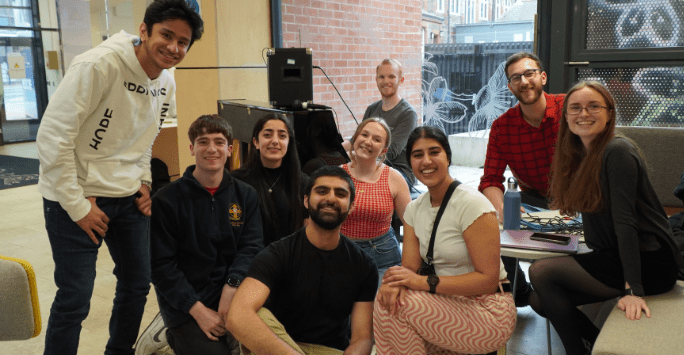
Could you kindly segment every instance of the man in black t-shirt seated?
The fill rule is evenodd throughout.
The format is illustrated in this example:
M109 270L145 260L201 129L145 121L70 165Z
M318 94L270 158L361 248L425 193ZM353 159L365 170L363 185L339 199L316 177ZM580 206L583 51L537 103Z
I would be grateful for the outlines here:
M326 166L313 173L306 189L304 204L309 212L311 220L308 226L283 239L271 244L255 258L245 279L236 292L227 317L227 328L242 344L244 353L305 354L340 354L344 351L356 354L370 354L372 346L372 310L378 281L377 268L373 260L354 243L340 235L340 226L353 207L355 189L350 177L343 169L335 166ZM347 337L351 319L351 340Z

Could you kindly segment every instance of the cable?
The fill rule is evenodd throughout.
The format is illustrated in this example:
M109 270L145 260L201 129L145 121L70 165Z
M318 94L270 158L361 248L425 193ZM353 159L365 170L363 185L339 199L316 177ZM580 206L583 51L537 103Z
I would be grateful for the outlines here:
M340 132L339 122L339 118L337 113L335 109L332 107L329 108L333 111L338 132Z
M358 125L359 123L355 117L352 111L346 103L343 98L339 91L331 80L322 68L318 66L314 66L312 67L321 70L322 72L329 81L338 94L338 95L351 114L354 120L357 124ZM339 126L338 129L339 131Z
M568 220L561 216L557 216L552 218L543 218L527 213L521 220L521 229L545 232L562 232L565 234L569 234L583 236L583 225L581 221L577 219Z
M264 56L264 51L268 50L269 49L271 48L266 47L264 48L263 48L261 53L262 59L265 65L268 66L267 62Z

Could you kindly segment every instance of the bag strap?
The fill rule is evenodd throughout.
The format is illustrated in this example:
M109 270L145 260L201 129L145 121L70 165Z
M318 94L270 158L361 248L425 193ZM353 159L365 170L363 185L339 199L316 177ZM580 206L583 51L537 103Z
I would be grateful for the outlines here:
M455 189L461 184L458 180L454 180L450 185L446 192L442 201L434 222L428 249L426 256L428 264L432 264L433 257L434 251L434 243L438 226L445 209Z

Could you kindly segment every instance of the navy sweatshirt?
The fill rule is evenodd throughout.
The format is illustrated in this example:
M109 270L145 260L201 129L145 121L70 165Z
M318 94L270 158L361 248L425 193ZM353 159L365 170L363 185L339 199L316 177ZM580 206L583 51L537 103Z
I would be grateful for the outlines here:
M213 197L192 175L195 165L187 168L183 176L158 192L153 198L150 242L152 277L163 319L167 327L177 327L193 318L188 311L199 300L207 307L217 310L223 288L228 278L232 277L241 281L245 276L255 255L263 248L262 226L256 191L251 186L232 178L228 172L224 172L223 179Z

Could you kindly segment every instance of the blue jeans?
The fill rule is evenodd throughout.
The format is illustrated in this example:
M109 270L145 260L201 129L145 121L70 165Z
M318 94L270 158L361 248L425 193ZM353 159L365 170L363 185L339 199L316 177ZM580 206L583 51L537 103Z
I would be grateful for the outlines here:
M353 240L358 246L374 259L378 268L378 273L379 277L378 284L378 289L380 286L384 275L389 267L401 264L401 252L399 244L391 227L388 232L380 236L371 239L357 240Z
M44 355L77 355L82 321L88 316L96 272L97 254L104 238L115 265L113 272L117 279L115 295L109 327L110 337L105 350L105 355L134 354L133 347L136 341L148 293L150 288L149 217L145 216L137 209L134 195L122 198L97 198L97 205L109 218L108 230L105 238L98 237L100 244L95 244L88 236L68 215L58 202L51 201L44 199L44 213L46 226L55 264L54 279L58 289L51 308L46 334Z

